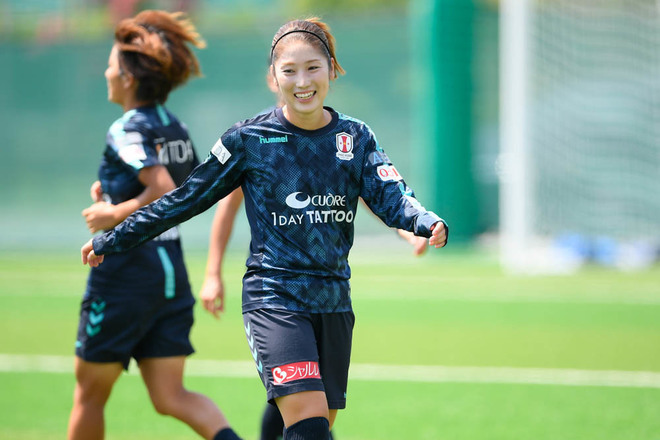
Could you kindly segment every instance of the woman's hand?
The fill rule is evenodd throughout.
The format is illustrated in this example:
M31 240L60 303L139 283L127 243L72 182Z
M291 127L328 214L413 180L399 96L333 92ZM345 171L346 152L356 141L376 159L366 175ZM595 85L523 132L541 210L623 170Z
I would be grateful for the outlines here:
M445 226L443 222L439 221L431 227L432 235L429 240L429 245L438 248L444 247L447 242L447 231Z
M82 264L87 264L91 267L96 267L103 262L105 256L101 255L96 255L93 250L92 239L90 239L81 249Z
M203 283L203 285L199 295L204 308L209 312L217 319L222 312L224 312L224 287L221 275L211 275L207 274Z
M111 229L120 222L116 217L116 206L106 202L101 201L93 204L89 207L82 211L82 214L85 218L89 231L93 233L103 230Z
M416 236L411 232L402 229L398 229L397 231L399 235L407 241L413 248L413 253L415 256L419 256L423 255L426 251L427 247L427 239L424 237Z
M102 198L103 194L103 190L102 192L101 182L97 180L91 186L90 191L90 195L93 201L96 202L100 202L104 199Z

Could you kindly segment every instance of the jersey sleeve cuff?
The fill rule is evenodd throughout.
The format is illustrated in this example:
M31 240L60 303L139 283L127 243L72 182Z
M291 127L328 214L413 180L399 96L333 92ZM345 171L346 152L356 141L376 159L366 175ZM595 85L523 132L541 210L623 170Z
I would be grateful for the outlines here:
M95 236L92 241L92 244L94 252L98 257L98 255L102 255L104 254L103 249L105 242L106 244L106 239L105 237L106 233L103 233L105 234Z
M421 236L429 238L433 234L431 229L433 225L441 221L447 229L447 223L433 212L427 211L419 216L416 223L415 228L415 235Z

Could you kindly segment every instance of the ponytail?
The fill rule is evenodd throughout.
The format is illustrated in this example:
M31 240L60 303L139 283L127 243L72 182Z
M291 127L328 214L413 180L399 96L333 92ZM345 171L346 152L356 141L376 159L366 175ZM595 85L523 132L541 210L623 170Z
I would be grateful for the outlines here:
M120 66L134 76L138 82L136 97L140 100L164 103L172 89L184 84L191 75L200 76L201 72L197 58L188 45L203 49L206 44L190 21L180 12L171 13L154 10L146 10L133 17L121 21L115 31L115 39L119 54Z

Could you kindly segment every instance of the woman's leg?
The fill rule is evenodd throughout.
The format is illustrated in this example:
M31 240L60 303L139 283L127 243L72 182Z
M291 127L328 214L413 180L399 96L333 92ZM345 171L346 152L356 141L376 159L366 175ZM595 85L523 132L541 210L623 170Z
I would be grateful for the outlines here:
M267 393L267 399L274 399L282 415L286 429L285 439L328 439L331 421L336 417L336 408L344 408L350 351L350 338L353 322L353 314L349 312L338 314L309 314L276 309L258 309L244 313L244 324L248 343ZM344 337L333 345L325 342L337 333ZM325 315L338 316L337 323L324 323ZM327 346L333 349L339 344L339 350L322 349ZM325 356L335 360L323 363ZM323 332L330 333L324 337Z
M75 363L76 386L74 392L74 402L69 421L68 440L95 440L104 438L104 407L110 395L113 386L122 371L122 363L104 363L88 362L76 356Z
M275 405L267 404L262 415L261 427L260 440L281 440L283 435L284 423L281 415L278 409Z
M266 404L262 417L260 440L282 440L283 438L284 423L279 410L276 405ZM338 411L336 410L329 410L329 426L332 427ZM333 440L332 431L329 434L329 440Z
M186 390L183 385L183 373L185 361L184 355L176 357L156 358L146 358L139 361L140 370L153 404L157 412L163 415L168 415L176 418L187 424L201 436L206 439L213 439L218 432L230 426L224 415L214 402L204 395Z
M315 417L323 417L329 420L329 412L325 393L321 391L304 391L277 398L275 401L284 421L284 423L287 427L304 419Z
M304 391L284 396L276 399L276 403L281 413L286 427L285 432L284 440L290 439L299 440L324 440L329 438L329 413L327 401L325 393L321 391Z
M329 411L329 427L331 430L333 426L338 412L338 410L334 409L330 410ZM331 440L332 440L332 433L330 436Z

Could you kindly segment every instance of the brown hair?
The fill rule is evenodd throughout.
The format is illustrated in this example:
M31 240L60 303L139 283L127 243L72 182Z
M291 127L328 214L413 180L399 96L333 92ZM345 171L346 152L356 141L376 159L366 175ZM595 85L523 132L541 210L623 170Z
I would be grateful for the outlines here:
M286 23L277 31L272 41L270 61L272 66L279 53L277 49L282 39L295 39L304 41L316 47L318 50L327 55L330 67L334 59L334 75L332 79L336 79L339 74L344 74L345 70L339 65L335 52L335 39L330 31L330 27L316 16L302 20L293 20Z
M200 76L201 73L198 60L187 44L203 49L206 44L193 25L182 12L171 13L154 10L146 10L131 18L122 20L115 29L115 39L118 50L120 67L134 76L138 83L136 98L141 101L146 101L164 103L172 89L184 84L191 75Z

